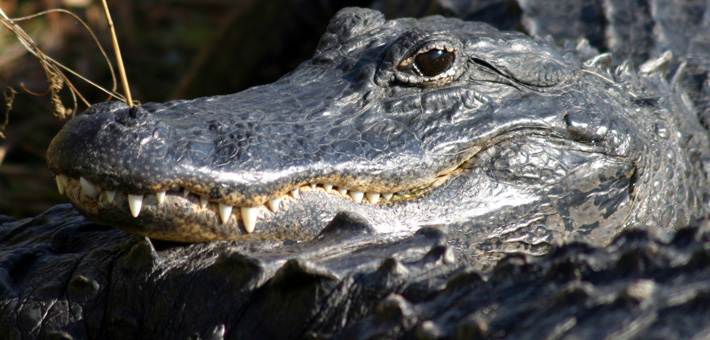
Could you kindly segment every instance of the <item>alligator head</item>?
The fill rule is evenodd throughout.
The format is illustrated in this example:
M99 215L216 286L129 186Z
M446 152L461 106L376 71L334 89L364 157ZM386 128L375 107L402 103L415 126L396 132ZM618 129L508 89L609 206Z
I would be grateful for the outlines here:
M603 242L629 223L677 226L703 212L708 141L691 108L660 74L669 56L644 64L638 74L625 65L611 71L607 54L581 62L594 54L584 45L559 49L519 33L501 32L488 25L438 17L386 21L379 12L361 9L344 9L331 22L313 58L274 83L230 95L128 107L118 103L97 104L67 123L49 147L48 164L57 175L58 188L86 215L97 222L158 239L191 242L225 239L302 240L314 237L341 210L360 215L385 237L409 234L424 226L438 226L447 231L458 248L477 253L524 249L532 253L543 251L559 235L582 235L591 241Z

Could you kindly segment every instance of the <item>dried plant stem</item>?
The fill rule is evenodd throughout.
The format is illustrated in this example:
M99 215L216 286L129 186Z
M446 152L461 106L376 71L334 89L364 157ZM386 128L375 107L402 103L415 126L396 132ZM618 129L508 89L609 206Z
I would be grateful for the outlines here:
M65 84L70 84L62 72L50 60L52 60L41 51L27 33L18 26L0 8L0 22L11 31L12 31L26 49L38 58L42 67L44 68L49 84L49 91L51 98L52 106L54 114L63 118L68 115L72 114L73 110L69 110L65 108L58 94L62 89ZM5 102L11 104L11 100Z
M125 100L127 105L133 106L133 103L129 86L120 50L115 32L114 24L113 24L106 0L102 0L103 5L108 25L111 33L113 45L117 61L118 69L120 78L124 89L125 95Z
M77 110L77 97L87 106L91 105L77 90L70 80L64 75L63 70L75 76L111 96L122 100L126 100L124 96L116 92L116 78L114 74L113 68L105 52L98 41L98 40L87 24L73 13L62 9L53 9L34 14L29 16L11 19L6 14L0 7L0 23L14 33L25 49L39 59L41 65L47 74L47 78L50 86L48 91L51 95L52 106L55 114L61 117L71 114ZM16 24L16 22L33 19L39 16L54 12L66 14L70 15L86 29L96 43L101 53L106 60L113 80L113 89L107 90L94 83L45 54L40 50L29 35ZM74 109L65 109L61 102L58 93L64 85L68 85L74 101ZM23 90L29 93L33 93L23 87ZM8 107L5 113L9 112L10 107ZM0 131L3 131L2 126L0 126ZM11 104L11 100L5 103Z
M106 63L110 71L113 86L112 86L111 90L107 90L89 80L47 56L45 57L62 69L83 80L98 89L113 97L117 98L121 100L126 100L123 96L116 92L117 84L114 69L106 53L98 39L86 22L85 22L75 14L69 11L62 9L51 9L23 17L13 18L12 23L28 20L51 13L60 13L70 15L85 28L87 32L92 38L103 57L106 61ZM91 104L87 103L87 107ZM20 41L24 42L21 38ZM31 49L30 52L34 52Z

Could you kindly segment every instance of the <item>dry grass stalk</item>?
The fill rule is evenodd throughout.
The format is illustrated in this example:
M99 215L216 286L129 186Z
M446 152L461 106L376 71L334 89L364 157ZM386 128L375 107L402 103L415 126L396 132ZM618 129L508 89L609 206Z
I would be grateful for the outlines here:
M125 94L125 101L128 106L133 106L133 103L128 82L122 58L115 31L115 29L106 0L102 0L103 5L107 21L108 26L112 37L113 46L120 75Z
M51 103L54 115L64 118L71 115L77 110L79 100L86 106L91 105L79 92L64 72L71 74L104 92L111 97L130 103L124 96L116 92L117 87L115 74L107 55L93 32L86 23L73 13L62 9L55 9L41 12L30 16L12 19L8 17L4 11L0 8L0 23L13 33L28 52L37 57L46 74L49 85L47 92L50 96ZM20 27L15 22L32 19L49 13L61 13L70 15L88 31L107 62L113 79L113 86L111 90L105 89L58 62L41 51L30 36ZM6 112L3 122L0 126L0 138L3 138L2 132L7 124L10 111L12 107L13 95L18 92L11 88L10 92L5 92ZM69 88L73 102L73 109L65 106L59 94L65 85ZM23 85L23 91L35 95L40 95L27 90ZM123 88L128 88L126 83ZM119 67L123 68L122 62Z

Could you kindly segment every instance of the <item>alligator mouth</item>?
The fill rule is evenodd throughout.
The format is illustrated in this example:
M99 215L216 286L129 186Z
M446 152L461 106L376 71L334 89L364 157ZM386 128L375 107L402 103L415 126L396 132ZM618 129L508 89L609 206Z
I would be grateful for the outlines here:
M207 198L192 191L187 187L181 186L168 190L145 194L133 194L127 191L106 189L81 176L77 178L61 174L55 176L56 182L60 194L68 196L70 200L82 210L101 221L111 224L109 220L116 218L126 219L115 215L121 212L130 213L133 219L142 219L147 212L147 220L171 225L157 230L134 229L129 231L134 233L160 239L184 242L197 242L224 239L290 239L294 236L279 235L272 230L259 233L259 219L269 219L279 215L284 209L298 204L301 195L315 192L325 194L334 199L369 206L381 206L412 200L422 196L443 183L454 173L460 171L456 168L453 172L438 176L430 183L422 187L396 192L370 192L351 190L343 186L337 187L331 184L313 183L297 187L280 196L269 199L265 204L254 206L237 206ZM208 226L212 226L214 232L210 232ZM166 220L165 215L174 215Z

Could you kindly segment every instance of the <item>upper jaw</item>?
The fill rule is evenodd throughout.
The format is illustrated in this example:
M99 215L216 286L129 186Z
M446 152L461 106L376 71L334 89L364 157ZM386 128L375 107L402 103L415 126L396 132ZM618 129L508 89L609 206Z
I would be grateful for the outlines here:
M48 163L57 176L57 187L82 211L100 223L114 225L133 232L161 239L195 242L223 239L268 237L302 239L315 232L300 230L291 236L282 228L290 222L279 216L280 209L293 209L302 192L316 192L323 196L322 202L329 201L331 219L340 208L339 204L379 206L413 188L425 186L436 180L436 173L421 175L432 170L423 166L411 168L420 170L399 174L397 167L406 168L425 157L417 156L421 149L407 140L402 152L391 150L354 149L351 155L335 143L324 150L316 148L316 154L307 154L306 150L320 138L328 137L328 130L315 123L302 128L322 129L323 133L297 131L315 138L288 146L286 139L266 145L241 145L236 152L224 140L234 135L254 133L265 130L259 126L277 125L276 121L250 125L252 130L228 112L204 112L180 117L181 105L188 109L193 106L188 102L161 104L147 104L138 108L127 108L121 105L107 104L97 105L68 123L53 141L48 152ZM358 136L369 145L390 145L377 139L377 133L363 133ZM193 128L195 133L175 133L175 129ZM323 213L314 208L312 215L322 219ZM274 149L273 145L283 145L285 150ZM223 97L216 99L228 102L233 98ZM289 164L283 160L290 156L294 161ZM215 107L223 107L227 105L212 102ZM281 229L275 227L276 221L282 222ZM237 146L241 141L230 140Z
M237 206L252 206L265 204L302 186L314 184L334 186L365 193L395 193L422 186L433 180L441 169L432 169L431 162L420 146L413 142L402 145L388 143L382 135L343 128L313 127L318 132L310 139L300 139L297 143L309 145L304 147L286 145L292 136L287 133L281 140L247 143L238 140L224 141L230 136L244 132L236 129L220 134L209 135L209 128L198 122L211 119L210 114L196 119L195 132L204 131L196 140L190 133L174 134L174 123L158 116L154 122L143 124L140 129L125 129L116 122L112 114L98 115L81 115L70 122L51 144L48 153L48 162L54 173L78 179L82 177L108 190L122 190L136 194L145 194L175 190L186 190L209 199ZM343 138L329 135L329 129L357 135ZM327 143L315 148L309 146L317 143Z

